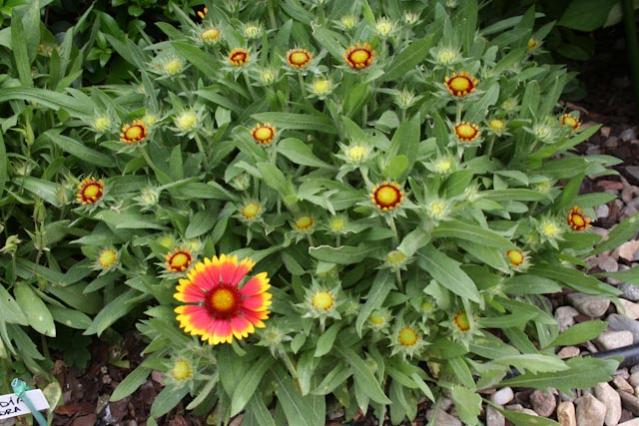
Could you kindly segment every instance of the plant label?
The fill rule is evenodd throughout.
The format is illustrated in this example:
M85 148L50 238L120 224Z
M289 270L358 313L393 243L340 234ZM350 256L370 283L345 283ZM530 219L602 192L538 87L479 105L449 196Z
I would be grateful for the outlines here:
M23 401L23 399L14 394L0 395L0 419L5 419L28 414L31 412ZM35 408L39 411L49 409L49 404L41 390L30 390L25 393Z

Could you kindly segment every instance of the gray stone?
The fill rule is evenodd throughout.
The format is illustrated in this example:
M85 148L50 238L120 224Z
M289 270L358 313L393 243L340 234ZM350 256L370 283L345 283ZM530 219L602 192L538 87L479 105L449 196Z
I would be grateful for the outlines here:
M597 339L597 341L604 349L609 350L618 348L630 345L633 343L633 334L629 331L608 331L601 334Z
M624 407L636 415L639 415L639 398L629 393L624 392L620 392L619 395L621 399L623 407Z
M630 385L635 386L639 386L639 372L635 372L631 374L629 380Z
M505 418L501 413L491 406L487 404L486 409L486 426L505 426Z
M440 409L438 409L434 416L434 424L444 426L463 426L460 420L453 416ZM432 417L432 412L431 415Z
M623 378L619 376L615 376L613 379L613 383L618 390L621 391L626 392L633 393L633 387Z
M571 358L579 355L581 350L577 347L573 346L566 346L561 349L557 354L558 358L564 359Z
M505 407L506 409L526 414L533 416L539 416L536 412L530 409L526 408L525 408L520 404L513 404Z
M635 129L633 127L629 128L628 128L621 132L619 136L624 142L628 142L634 140L632 139L636 139L636 133Z
M559 404L557 408L557 418L561 426L577 426L575 407L573 403L569 401L564 401Z
M619 301L624 311L620 313L627 317L631 319L635 319L635 320L639 318L639 304L630 301L622 298L620 298Z
M509 387L505 387L491 395L490 399L494 403L498 405L504 405L508 403L513 400L514 396L513 390Z
M619 424L618 426L639 426L639 418L635 418L635 419L630 420Z
M554 394L551 392L545 392L540 390L536 390L531 394L530 399L533 410L538 414L543 417L547 417L551 415L554 411L556 407L556 400Z
M618 424L621 416L622 410L620 395L607 383L600 383L595 386L594 390L596 398L600 401L603 402L606 407L606 412L604 421L606 426L614 426Z
M567 297L571 304L580 312L590 317L595 318L603 316L607 310L610 304L610 300L604 297L588 295L579 293L570 293Z
M639 322L631 319L619 314L612 314L607 317L606 321L608 322L609 329L615 331L628 331L632 333L633 337L633 342L639 342Z
M564 331L575 323L574 317L578 316L579 312L574 308L570 306L561 306L555 310L554 316L559 326L559 331Z
M634 301L639 301L639 286L635 286L630 284L625 284L625 283L618 286L619 290L621 290L623 294L623 297L629 300Z
M603 426L606 413L606 406L590 394L586 394L576 400L576 420L577 426Z

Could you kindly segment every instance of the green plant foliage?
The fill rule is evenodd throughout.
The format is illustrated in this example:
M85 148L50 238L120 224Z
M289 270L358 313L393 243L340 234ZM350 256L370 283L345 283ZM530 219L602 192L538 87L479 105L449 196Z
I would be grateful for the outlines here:
M590 386L609 377L617 362L592 359L559 360L555 346L590 339L602 329L599 322L584 323L560 333L543 295L569 289L613 298L619 291L583 271L587 255L612 248L637 231L635 216L618 226L605 241L587 229L594 207L610 199L604 195L577 195L584 176L608 174L618 160L605 156L580 157L571 150L598 128L582 128L577 113L559 110L558 100L570 77L563 67L539 64L528 42L535 33L535 10L485 31L478 28L478 2L320 1L210 2L203 23L176 6L170 10L180 25L158 24L167 39L156 43L111 31L104 40L131 68L131 83L82 88L77 83L88 50L72 47L73 32L42 61L36 56L41 27L32 21L33 8L14 9L11 32L34 42L1 58L10 73L0 80L5 156L0 156L1 209L5 241L0 261L5 271L0 289L0 343L32 369L43 358L24 330L53 335L61 324L100 336L124 318L134 319L147 342L145 361L114 391L113 399L122 399L136 390L154 369L165 373L165 386L150 411L157 420L186 397L189 409L213 415L222 424L241 411L255 424L322 425L328 402L337 401L349 417L369 410L396 423L415 417L418 401L451 395L465 424L478 424L481 400L478 389L503 385L569 389ZM226 293L208 285L220 272ZM513 367L523 375L504 379Z

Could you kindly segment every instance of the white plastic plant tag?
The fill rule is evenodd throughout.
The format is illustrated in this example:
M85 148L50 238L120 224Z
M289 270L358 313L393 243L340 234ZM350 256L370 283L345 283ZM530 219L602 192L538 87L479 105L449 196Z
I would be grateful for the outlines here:
M15 394L0 395L0 419L5 419L28 414L31 412L20 397L19 399ZM39 411L49 409L49 405L42 391L37 389L27 391L25 395L32 403L35 408Z

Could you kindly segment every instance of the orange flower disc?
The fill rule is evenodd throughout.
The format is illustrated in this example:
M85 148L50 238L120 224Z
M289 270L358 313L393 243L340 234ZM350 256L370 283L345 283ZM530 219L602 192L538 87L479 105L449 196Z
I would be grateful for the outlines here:
M360 44L358 43L351 47L346 50L344 54L344 59L348 66L353 69L357 70L361 70L366 68L370 66L374 60L375 56L374 50L372 48L369 43Z
M385 182L376 186L371 193L370 197L373 203L382 211L389 211L398 207L403 200L404 195L399 185L394 182Z
M248 62L250 57L248 49L243 48L233 48L228 55L228 59L232 66L238 67L242 66Z
M173 251L166 255L166 269L170 272L182 272L188 269L192 262L192 255L190 250L184 248L180 248Z
M567 218L567 222L571 229L578 231L583 231L587 229L591 223L591 219L583 213L583 212L579 207L575 206L569 211Z
M144 122L144 121L138 119L133 121L132 123L125 124L122 128L120 135L120 140L126 144L133 145L142 142L146 138L148 134L148 130Z
M467 72L464 71L445 78L445 85L447 89L453 96L460 97L465 96L475 91L476 87L478 83L478 80Z
M312 53L310 51L303 49L292 49L287 52L287 62L292 68L302 69L308 66L313 57Z
M467 122L463 122L458 124L454 128L455 134L457 138L461 141L466 142L471 142L475 140L479 136L480 132L479 128L476 124Z
M104 193L104 181L96 179L89 177L84 179L78 184L76 194L76 199L78 203L85 205L91 205L96 203L103 197Z
M267 145L271 144L275 136L276 132L276 128L269 123L263 123L257 125L252 129L251 134L255 142L261 145Z

